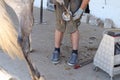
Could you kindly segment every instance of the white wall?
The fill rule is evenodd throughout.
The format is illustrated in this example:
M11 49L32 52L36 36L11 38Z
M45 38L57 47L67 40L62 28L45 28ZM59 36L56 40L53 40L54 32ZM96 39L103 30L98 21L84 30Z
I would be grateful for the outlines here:
M120 0L94 0L90 0L90 10L91 12L90 13L95 16L102 19L103 20L105 20L105 18L109 18L112 19L115 24L115 26L120 28ZM34 6L39 7L40 7L40 4L41 0L35 0L34 5ZM47 6L47 0L43 0L43 7L46 8ZM106 3L104 2L106 1Z
M36 7L40 7L41 1L42 0L35 0L34 3L35 8ZM47 8L47 0L43 0L43 7L46 8Z
M105 20L105 18L109 18L112 19L115 24L115 26L120 28L120 0L96 0L90 0L90 9L91 13L90 11L91 14L96 16L97 17L102 18L100 19ZM105 2L105 1L106 1L106 5Z

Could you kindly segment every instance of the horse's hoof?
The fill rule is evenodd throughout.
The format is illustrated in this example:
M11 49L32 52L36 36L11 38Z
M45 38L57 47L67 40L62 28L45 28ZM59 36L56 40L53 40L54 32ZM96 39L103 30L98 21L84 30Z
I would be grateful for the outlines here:
M37 80L45 80L44 76L42 76Z
M30 48L30 53L34 52L34 49L32 48Z

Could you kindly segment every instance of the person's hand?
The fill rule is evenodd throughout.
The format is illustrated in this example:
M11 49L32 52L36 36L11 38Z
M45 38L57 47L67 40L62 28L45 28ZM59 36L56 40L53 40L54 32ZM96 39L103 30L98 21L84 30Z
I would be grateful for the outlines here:
M64 5L64 0L56 0L56 2L60 4L60 5Z
M78 19L82 16L83 12L83 10L82 9L78 9L74 14L73 16L73 20L77 20Z

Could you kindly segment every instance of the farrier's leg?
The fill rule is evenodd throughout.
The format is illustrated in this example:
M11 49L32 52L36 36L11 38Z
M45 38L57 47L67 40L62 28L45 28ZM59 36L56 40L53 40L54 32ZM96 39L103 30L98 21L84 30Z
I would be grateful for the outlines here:
M57 3L56 2L55 7L56 19L56 23L55 36L55 48L52 55L52 62L55 63L59 63L60 59L60 48L63 37L64 31L65 33L66 26L66 22L62 19L62 15L65 9L64 9L63 5L61 5ZM65 5L67 8L68 4L68 1L70 0L63 0L65 1Z
M73 27L73 32L71 34L71 38L72 42L73 50L78 50L79 42L79 32L78 27L80 24L80 19L78 20L70 22L74 24L70 27ZM70 4L70 6L71 4L70 9L73 15L78 9L79 9L82 2L82 0L71 0Z
M68 62L69 65L73 65L77 64L78 60L78 54L79 40L79 32L78 27L80 24L80 19L79 19L75 21L71 20L68 24L68 28L67 29L70 34L71 32L71 36L72 48L72 52L70 58ZM82 0L71 0L70 5L70 9L73 15L80 7L81 3Z
M62 19L62 15L64 11L64 7L61 5L57 3L54 5L56 5L55 9L56 17L56 23L55 36L55 48L60 48L60 46L63 36L64 33L66 28L66 22ZM67 6L68 8L69 2L69 0L64 0L66 8Z
M61 5L57 3L56 2L55 7L56 21L56 26L54 40L55 40L54 47L55 47L52 55L52 59L51 60L54 64L59 63L60 57L60 49L61 43L65 29L65 23L62 18L63 9Z

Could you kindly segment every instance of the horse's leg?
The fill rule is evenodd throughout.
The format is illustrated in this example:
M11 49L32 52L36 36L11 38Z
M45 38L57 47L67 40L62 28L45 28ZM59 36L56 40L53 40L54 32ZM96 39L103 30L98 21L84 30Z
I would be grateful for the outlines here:
M30 51L30 34L32 29L33 23L33 14L31 10L33 9L28 10L27 8L25 11L24 9L24 13L26 10L26 12L23 17L21 14L20 19L20 23L21 27L20 25L21 29L23 42L22 41L22 46L21 46L23 50L24 56L29 68L32 79L33 80L40 80L41 77L39 72L35 66L35 64L34 66L30 58L30 53L29 55ZM27 52L26 50L27 48Z
M29 50L31 51L32 50L32 47L31 47L31 32L33 27L33 15L32 15L32 12L30 12L29 10L26 9L25 10L23 10L24 12L20 14L17 14L18 15L18 21L19 21L19 29L18 29L18 41L21 44L22 47L24 47L25 50L26 50L26 53L28 53L29 52ZM23 38L25 38L25 37L30 37L28 39L26 39L26 41L25 41L26 43L22 45ZM26 12L25 11L26 11ZM30 13L29 12L30 12ZM29 49L30 48L30 49Z
M30 71L31 76L32 80L39 80L41 76L40 75L39 71L37 70L37 68L35 67L35 65L33 65L32 61L31 61L31 59L30 59L30 54L27 54L30 53L30 50L28 50L29 52L28 53L26 53L26 51L23 49L23 53L24 53L25 60L27 63L28 64L28 67ZM27 37L23 40L25 45L26 44L29 38L29 37ZM29 49L31 49L29 48ZM25 41L24 40L25 40ZM30 46L29 46L30 47Z
M30 33L29 37L29 41L28 39L30 47L30 52L33 52L32 46L31 41L32 43L31 35Z
M31 23L31 21L26 22L25 20L24 18L26 17L22 16L24 17L20 16L21 17L20 20L21 18L20 23L21 27L20 25L21 28L20 28L22 32L22 36L20 32L19 36L20 35L22 40L21 47L22 47L25 59L25 61L26 61L29 68L32 79L33 80L39 80L40 76L40 74L36 67L35 67L31 61L29 53L30 53L30 42L29 37L30 39L30 33L28 34L29 33L24 31L25 29L27 31L27 29L32 29L30 28L32 27L28 26L27 27L26 29L26 24L27 22L27 25L30 25ZM25 15L28 16L28 14ZM27 51L26 52L26 50L27 50Z
M19 29L18 40L20 44L23 51L23 54L26 62L29 68L32 79L33 80L40 80L41 78L39 71L38 71L31 61L30 57L28 53L30 53L30 44L29 37L32 30L33 24L33 2L30 0L22 0L14 2L15 1L13 0L13 2L8 0L6 0L7 4L9 4L10 7L12 7L16 14L18 18L19 24ZM28 50L28 52L26 52L26 47Z

